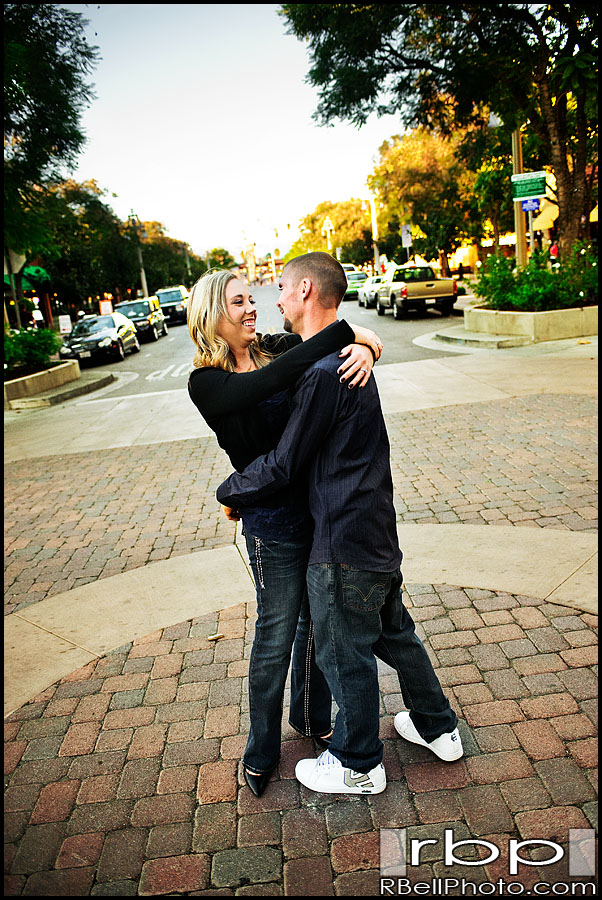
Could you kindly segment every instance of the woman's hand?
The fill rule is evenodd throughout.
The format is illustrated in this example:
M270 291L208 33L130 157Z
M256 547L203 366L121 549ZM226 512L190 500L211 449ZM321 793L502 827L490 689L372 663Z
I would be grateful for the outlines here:
M380 339L376 333L370 330L352 323L349 323L355 334L355 342L358 344L363 344L369 346L373 351L375 360L378 361L382 352L383 345Z
M343 348L340 354L341 357L347 356L345 362L338 368L337 373L341 375L340 382L348 382L349 390L357 386L363 387L368 383L374 363L374 358L371 350L369 346L361 344L350 344Z
M227 507L222 505L222 510L227 519L231 521L236 522L240 520L240 514L239 510Z

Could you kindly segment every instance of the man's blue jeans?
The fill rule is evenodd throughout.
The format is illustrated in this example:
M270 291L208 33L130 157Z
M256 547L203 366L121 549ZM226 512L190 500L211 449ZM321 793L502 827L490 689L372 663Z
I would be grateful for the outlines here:
M277 765L280 757L283 696L294 643L291 677L290 723L295 730L306 736L327 734L331 729L331 694L323 674L316 665L312 623L310 619L306 579L311 540L294 542L266 541L245 533L249 558L255 580L257 600L257 618L249 668L250 732L243 760L246 767L257 773L267 773Z
M344 766L366 773L382 761L383 745L379 738L379 692L376 656L396 670L404 703L417 730L428 742L456 727L457 718L442 690L425 648L416 634L413 620L401 601L402 576L400 571L389 573L368 572L337 564L318 564L308 566L307 580L311 615L315 631L317 662L325 675L334 699L339 707L329 750Z

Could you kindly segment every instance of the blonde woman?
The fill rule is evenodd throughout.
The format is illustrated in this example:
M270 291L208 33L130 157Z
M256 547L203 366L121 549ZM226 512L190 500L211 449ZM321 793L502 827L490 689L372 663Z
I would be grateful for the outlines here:
M351 389L366 385L373 365L383 347L375 333L339 320L306 342L295 334L261 334L256 331L257 311L247 285L230 271L212 271L201 278L192 289L188 305L188 326L196 351L188 386L190 397L238 471L276 446L290 415L289 389L309 365L338 350L342 358L339 374ZM302 483L281 492L261 507L245 508L241 518L257 593L257 621L249 668L250 733L243 758L244 778L255 795L261 796L280 758L282 705L285 684L294 643L289 723L300 734L313 737L321 747L326 747L331 729L331 696L324 677L316 665L305 580L313 528ZM239 520L238 511L224 509L230 519Z

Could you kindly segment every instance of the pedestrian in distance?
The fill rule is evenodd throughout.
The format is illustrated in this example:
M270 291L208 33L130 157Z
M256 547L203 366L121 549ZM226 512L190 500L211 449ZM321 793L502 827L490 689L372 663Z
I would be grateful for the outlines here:
M187 313L189 331L197 350L188 386L190 397L228 455L233 466L241 472L254 458L275 448L291 413L289 390L311 364L335 352L346 388L361 389L368 382L374 360L380 356L382 345L374 332L336 320L308 342L293 334L261 334L256 331L257 313L248 286L231 272L215 270L203 276L191 289ZM283 694L293 647L291 679L290 724L296 731L319 742L332 731L332 698L326 682L315 662L313 635L306 590L306 576L313 526L302 484L275 491L268 500L246 507L241 519L257 593L257 621L249 668L250 732L243 759L244 778L252 791L260 797L280 759ZM225 513L235 522L240 517L229 508Z
M349 391L340 383L338 355L332 353L310 366L296 383L291 416L277 447L227 479L217 490L218 501L241 511L293 486L306 485L314 527L307 574L309 604L315 635L316 658L339 709L329 745L317 759L302 759L296 766L296 779L312 790L330 793L377 794L386 788L386 774L382 763L383 745L379 737L379 695L376 656L396 670L406 710L398 713L393 724L402 738L425 747L442 760L454 761L463 754L456 716L442 690L427 653L402 602L401 552L398 542L390 461L390 448L377 389L373 378L362 391ZM340 264L327 253L309 253L288 262L279 283L279 302L286 330L300 335L306 342L331 327L346 289L346 276Z

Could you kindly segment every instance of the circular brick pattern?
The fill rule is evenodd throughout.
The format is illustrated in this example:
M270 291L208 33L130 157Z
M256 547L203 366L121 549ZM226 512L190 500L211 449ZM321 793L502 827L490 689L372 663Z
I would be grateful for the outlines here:
M5 720L5 895L52 893L59 896L255 893L378 895L379 829L406 828L409 836L429 840L452 828L456 839L546 839L565 843L569 828L593 828L596 702L594 664L597 618L529 598L497 592L429 584L407 585L405 599L459 719L466 755L453 765L440 762L425 749L402 742L393 729L393 714L403 707L397 677L380 662L381 725L388 790L374 797L319 795L301 787L293 776L296 760L313 753L312 745L283 725L282 763L263 797L255 798L240 777L239 764L249 724L245 674L253 637L255 604L243 604L163 629L117 649L57 682ZM443 855L435 848L416 871L416 881L440 876ZM478 882L504 876L498 865L471 868L471 879ZM551 880L543 865L529 870L529 879ZM566 872L555 866L555 880L567 880ZM206 640L215 631L225 636L218 642Z

